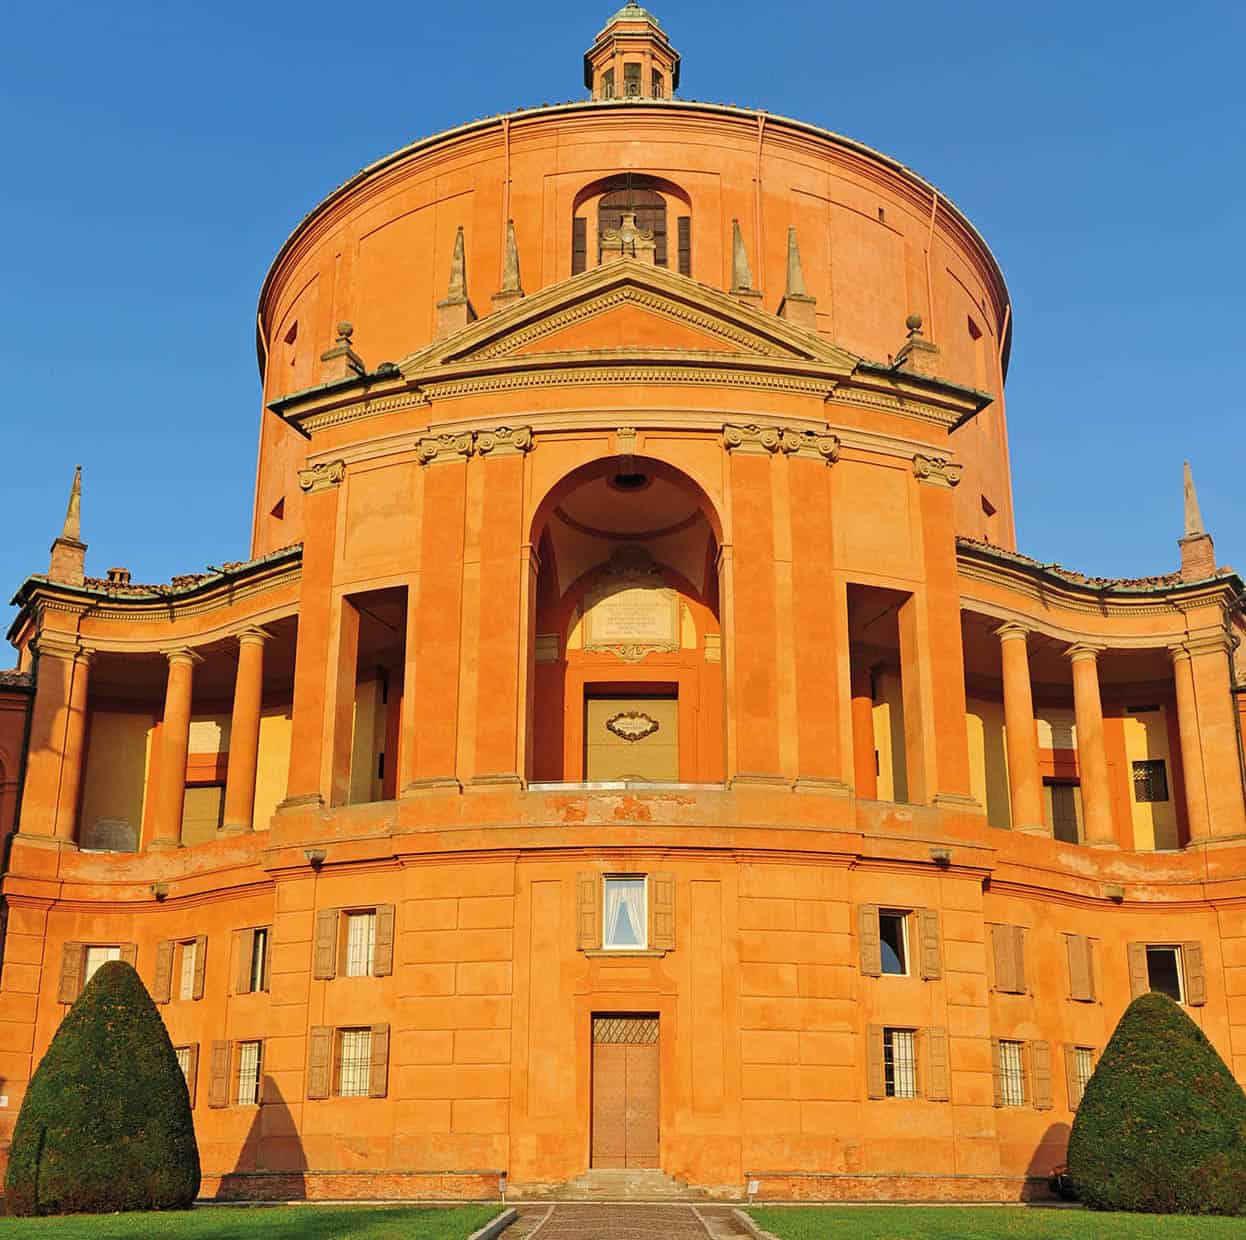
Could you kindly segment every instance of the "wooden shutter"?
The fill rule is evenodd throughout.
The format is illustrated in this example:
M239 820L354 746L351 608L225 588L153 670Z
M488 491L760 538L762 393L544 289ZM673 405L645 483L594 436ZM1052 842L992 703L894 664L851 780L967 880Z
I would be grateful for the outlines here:
M324 1099L329 1097L331 1089L331 1071L333 1056L334 1028L326 1026L313 1026L310 1030L308 1044L308 1062L307 1095L308 1099Z
M271 963L273 951L273 926L263 927L265 934L263 942L264 946L261 975L261 990L267 993L270 989Z
M1070 1111L1076 1111L1080 1104L1082 1092L1077 1067L1076 1047L1065 1045L1064 1050L1064 1058L1068 1106Z
M1035 1108L1040 1110L1051 1109L1053 1104L1050 1045L1047 1041L1033 1041L1029 1043L1034 1104Z
M991 926L996 990L1008 993L1025 993L1025 980L1023 946L1024 931L1022 927L998 924Z
M391 975L393 970L395 931L395 906L390 904L376 906L376 915L372 975L378 977Z
M385 1097L387 1092L388 1059L389 1047L389 1024L377 1024L371 1028L371 1059L369 1083L369 1096L375 1098Z
M254 929L244 929L235 932L236 959L235 992L239 994L250 993L255 934Z
M1131 991L1131 997L1135 998L1148 992L1150 988L1146 952L1146 945L1142 943L1128 943L1127 948L1128 971Z
M601 947L602 939L601 891L602 885L600 875L595 872L580 872L577 876L577 949L582 950L597 949Z
M1065 934L1070 983L1070 999L1077 1001L1094 1001L1095 995L1092 940L1086 936Z
M653 949L672 951L675 947L675 882L673 874L664 872L651 875L649 884L650 904L650 945Z
M135 967L137 958L137 944L133 943L124 943L120 945L120 960L132 967Z
M159 942L157 947L156 968L152 997L157 1004L169 1003L171 996L171 992L174 950L174 942L169 940Z
M213 1041L211 1055L208 1106L215 1108L221 1108L228 1105L228 1094L231 1045L230 1041Z
M1200 941L1189 941L1182 944L1182 961L1184 973L1184 991L1186 1003L1191 1006L1201 1006L1207 1002L1207 992L1204 959L1202 945Z
M926 1095L928 1100L937 1101L950 1101L950 1072L947 1030L941 1026L923 1030L927 1049Z
M580 274L586 270L586 253L587 249L586 236L586 228L587 222L585 217L574 217L573 222L572 270L572 275Z
M990 1040L991 1052L992 1077L993 1089L993 1103L995 1107L1003 1107L1003 1080L1002 1075L1001 1052L999 1040L994 1038Z
M916 918L918 923L921 977L926 980L937 980L942 978L943 972L938 912L932 909L922 909L917 911Z
M337 941L340 916L338 908L319 910L316 915L315 932L313 978L321 980L333 979L336 975L337 963Z
M61 971L58 988L58 1003L73 1004L81 990L85 958L85 944L78 942L66 942L63 947Z
M877 905L859 905L858 910L858 933L861 974L868 976L880 976L882 971L879 919L879 909Z
M207 935L200 935L194 940L195 960L193 978L192 1000L201 1000L204 995L206 970Z
M690 230L691 221L689 216L682 216L677 218L677 252L678 270L681 275L691 276L691 243Z
M198 1042L188 1045L188 1061L186 1073L186 1080L191 1108L195 1106L199 1048Z
M882 1026L870 1025L867 1029L867 1086L868 1098L885 1098L884 1045L884 1031Z

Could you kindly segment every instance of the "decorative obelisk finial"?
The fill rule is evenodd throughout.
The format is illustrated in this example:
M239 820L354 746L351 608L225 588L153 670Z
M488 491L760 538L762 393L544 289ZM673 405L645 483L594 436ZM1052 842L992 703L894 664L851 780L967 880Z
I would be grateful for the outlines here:
M1181 566L1180 573L1182 580L1199 580L1213 575L1217 567L1213 541L1205 529L1189 462L1185 461L1183 469L1184 495L1184 535L1179 541L1181 556Z
M732 223L733 232L732 239L732 278L730 291L733 296L747 303L756 304L761 301L762 295L760 291L753 288L751 270L741 228L738 218L733 218Z
M82 585L84 581L86 544L81 541L81 465L76 468L61 535L56 538L51 546L48 576L50 580L67 584Z
M816 299L808 295L805 285L795 226L789 226L788 233L785 295L778 309L779 317L810 330L816 330Z
M467 291L464 230L460 224L457 229L452 256L447 298L437 303L437 337L442 338L464 327L477 317L469 301Z
M507 224L501 288L492 298L495 308L500 309L525 296L520 271L520 264L518 248L513 220L508 220Z

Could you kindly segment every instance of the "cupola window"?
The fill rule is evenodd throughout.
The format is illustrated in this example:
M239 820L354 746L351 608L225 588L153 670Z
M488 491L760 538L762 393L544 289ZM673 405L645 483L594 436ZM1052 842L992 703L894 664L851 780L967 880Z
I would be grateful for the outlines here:
M601 97L604 99L613 99L615 96L615 75L613 69L609 69L603 72L601 80Z
M641 92L641 64L634 62L624 64L624 96L630 98L640 97Z

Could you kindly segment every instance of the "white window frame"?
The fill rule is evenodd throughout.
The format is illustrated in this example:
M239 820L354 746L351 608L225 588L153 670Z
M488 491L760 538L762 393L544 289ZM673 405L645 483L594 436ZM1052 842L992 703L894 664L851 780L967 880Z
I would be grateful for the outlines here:
M86 947L83 957L83 975L82 982L83 988L87 984L102 965L121 958L121 944L94 944ZM97 955L92 963L92 953L105 953L101 956Z
M337 1030L335 1094L342 1097L370 1097L372 1041L372 1031L370 1027L350 1027ZM352 1047L352 1059L349 1079L347 1073L347 1058L348 1038Z
M634 873L603 874L602 883L602 934L601 941L603 950L623 952L632 952L649 950L649 883L647 875ZM611 944L610 939L608 918L609 902L608 896L610 883L615 881L640 882L642 895L642 907L640 917L640 944Z
M1026 1050L1024 1041L1012 1039L999 1039L1001 1105L1008 1107L1024 1107L1027 1103L1028 1088L1026 1077ZM1015 1053L1015 1065L1005 1061L1011 1058Z
M189 1086L189 1078L191 1054L191 1047L187 1045L175 1047L175 1055L184 1078Z
M259 1105L260 1087L262 1076L262 1041L253 1039L238 1042L234 1089L236 1105L245 1106ZM254 1064L249 1063L251 1048L254 1048ZM248 1075L244 1078L244 1069L248 1071Z
M377 911L373 908L351 910L345 913L343 976L350 977L371 976L374 967L375 957ZM354 942L352 932L355 926L366 927L361 933L362 942Z
M910 925L911 911L888 908L879 909L880 928L879 933L880 968L882 976L905 977L911 976L911 944ZM899 973L888 972L882 962L883 941L881 930L881 925L883 917L899 919L901 932L902 968Z
M1144 949L1147 966L1147 983L1149 989L1155 989L1151 986L1150 965L1150 951L1172 951L1174 955L1178 994L1176 1001L1182 1005L1186 1003L1183 950L1179 944L1155 943L1147 943Z
M917 1030L912 1028L887 1026L883 1031L884 1094L888 1098L915 1099L920 1096L918 1088L918 1061ZM902 1059L898 1053L898 1041L908 1054ZM891 1068L889 1083L887 1070L889 1060Z
M1094 1053L1093 1048L1079 1045L1074 1047L1074 1065L1079 1091L1079 1097L1083 1097L1087 1085L1095 1070Z
M184 1001L192 1000L194 996L194 985L198 946L196 939L182 941L178 942L179 958L179 966L177 999Z

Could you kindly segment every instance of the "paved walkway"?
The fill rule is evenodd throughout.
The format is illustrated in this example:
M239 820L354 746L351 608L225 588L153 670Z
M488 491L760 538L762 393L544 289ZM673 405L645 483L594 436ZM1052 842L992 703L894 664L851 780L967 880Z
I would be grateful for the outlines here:
M504 1240L717 1240L721 1237L737 1237L747 1234L733 1218L729 1207L674 1204L624 1204L620 1203L565 1204L520 1206L520 1218L504 1235Z

